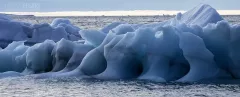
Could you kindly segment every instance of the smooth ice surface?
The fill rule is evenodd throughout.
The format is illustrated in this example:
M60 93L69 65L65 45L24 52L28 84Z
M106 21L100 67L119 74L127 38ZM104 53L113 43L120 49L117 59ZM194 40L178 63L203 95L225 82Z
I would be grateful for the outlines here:
M240 67L239 50L240 28L239 24L233 25L230 24L219 15L215 9L208 5L201 4L185 13L178 13L174 18L162 22L146 24L131 24L116 22L110 24L99 30L89 29L81 29L73 25L68 19L60 18L55 19L51 24L44 23L42 24L31 24L9 20L0 20L0 34L0 39L7 40L18 40L18 42L13 42L5 48L0 51L0 72L1 70L0 78L9 77L32 75L36 78L56 78L69 77L90 78L106 80L133 79L161 82L214 82L229 83L240 78ZM23 44L27 42L41 42L29 47Z

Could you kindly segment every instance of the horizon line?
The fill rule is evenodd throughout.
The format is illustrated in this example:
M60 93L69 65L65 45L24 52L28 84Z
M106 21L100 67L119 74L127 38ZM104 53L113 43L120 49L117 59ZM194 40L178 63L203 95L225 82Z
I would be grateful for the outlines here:
M118 10L116 11L61 11L43 12L0 12L0 13L5 14L22 15L26 15L43 16L146 16L163 15L176 15L178 13L183 13L187 11L181 10ZM240 15L240 10L217 10L217 12L221 15Z

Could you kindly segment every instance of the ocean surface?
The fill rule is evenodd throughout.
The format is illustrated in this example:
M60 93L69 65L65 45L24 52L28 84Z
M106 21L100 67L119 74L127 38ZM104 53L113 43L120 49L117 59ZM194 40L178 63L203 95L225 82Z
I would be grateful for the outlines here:
M100 80L71 78L53 79L35 79L31 77L15 77L9 78L0 79L0 97L77 97L138 97L240 97L240 85L236 84L197 84L169 83L158 83L146 81L130 80L124 80L104 81ZM166 17L158 16L152 16L124 17L110 17L103 16L99 17L64 17L70 19L73 23L83 29L99 29L108 24L117 21L122 22L142 24L148 23L159 22L172 18L174 16L164 16ZM55 17L14 17L15 20L27 22L32 23L50 23ZM232 24L240 23L240 16L224 16L224 18Z
M229 84L193 84L171 83L157 83L145 81L129 80L101 81L103 80L86 80L75 78L50 79L34 79L30 77L18 77L14 78L6 78L0 80L0 93L1 97L240 97L240 85Z
M58 18L67 18L75 25L83 29L99 29L113 22L123 22L133 24L141 24L152 23L161 22L167 20L168 20L174 17L175 16L168 15L164 15L166 16L88 16L70 17L30 17L13 17L14 20L20 21L27 22L35 24L42 23L51 23L53 19ZM234 24L240 23L240 16L236 15L226 15L224 16L223 16L225 20L227 20L229 23Z

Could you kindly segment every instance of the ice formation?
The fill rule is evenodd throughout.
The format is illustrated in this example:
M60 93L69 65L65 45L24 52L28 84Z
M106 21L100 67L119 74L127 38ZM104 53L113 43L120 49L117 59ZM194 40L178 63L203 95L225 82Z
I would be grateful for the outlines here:
M24 55L23 53L23 57L25 57L26 61L26 65L27 65L24 71L22 72L25 74L33 74L38 73L47 72L51 71L53 67L52 64L52 58L51 54L53 49L55 45L55 43L51 40L47 40L42 43L40 43L36 44L28 49L25 53Z
M0 20L13 20L5 14L0 14Z
M26 51L29 47L24 45L24 41L20 41L18 42L14 42L8 45L9 46L4 49L0 51L0 66L1 64L0 72L11 71L13 71L22 72L26 66L26 64L20 64L19 62L19 65L17 60L16 62L16 58L19 56L20 56L26 52Z
M235 80L240 78L240 50L240 39L240 25L231 25L220 16L215 9L208 5L202 4L185 13L178 13L175 18L163 22L147 24L130 24L117 22L110 24L100 30L82 30L75 26L67 19L57 18L50 24L31 24L0 18L1 32L0 39L5 40L15 40L19 41L10 44L5 48L0 51L0 73L0 78L32 75L36 78L47 78L70 77L91 78L107 80L126 79L131 79L148 80L160 82L197 82L223 80ZM40 42L29 47L24 45L25 41Z
M20 41L25 40L26 40L26 42L31 44L38 43L45 41L47 39L49 39L57 42L63 38L68 39L66 40L71 40L75 41L81 39L80 35L79 35L78 31L81 29L71 24L69 20L65 19L55 19L51 25L46 23L40 24L31 24L22 22L18 22L10 19L5 19L5 16L1 16L0 14L0 32L1 30L0 41L1 39L0 45L1 47L5 47L4 42Z

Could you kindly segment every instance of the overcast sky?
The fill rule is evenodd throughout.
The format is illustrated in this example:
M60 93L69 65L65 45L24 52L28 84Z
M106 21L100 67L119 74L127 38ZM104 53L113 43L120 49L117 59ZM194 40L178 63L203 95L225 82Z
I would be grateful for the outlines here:
M107 11L112 10L110 11L119 10L188 10L201 3L205 3L210 5L217 9L222 10L240 10L240 0L0 0L0 10L1 12L12 11L39 11L43 12L60 11Z

